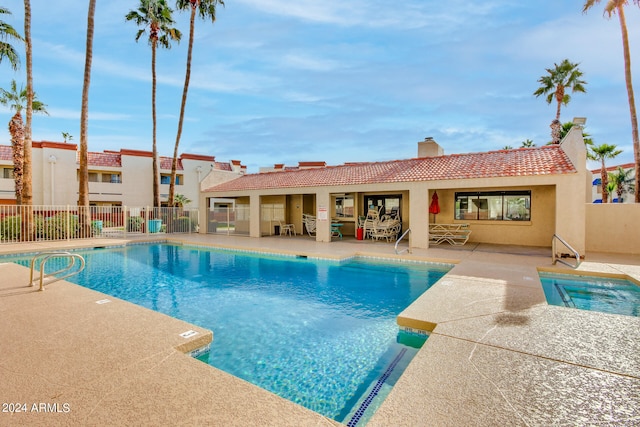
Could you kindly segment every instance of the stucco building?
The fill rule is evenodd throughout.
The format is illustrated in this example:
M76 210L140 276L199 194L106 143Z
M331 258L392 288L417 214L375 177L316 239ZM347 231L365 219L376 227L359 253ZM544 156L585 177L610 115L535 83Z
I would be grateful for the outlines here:
M122 149L118 151L88 152L89 172L89 198L91 206L153 206L153 190L152 153L148 151ZM32 151L33 171L33 204L38 205L76 205L78 200L78 150L76 144L45 141L34 142ZM178 160L176 194L181 194L191 200L190 207L198 207L200 187L202 182L209 186L239 177L247 171L239 161L217 162L214 156L199 155L183 153ZM12 150L10 146L0 146L0 204L15 204L15 184L13 178ZM166 203L169 190L172 157L159 156L159 164L161 201Z
M429 223L466 223L472 231L470 241L503 244L550 246L554 234L561 236L582 254L585 249L586 203L591 201L592 173L586 169L586 152L580 120L571 130L559 145L465 154L444 155L442 147L430 138L418 143L418 156L412 159L365 163L347 163L337 166L328 166L319 163L291 169L278 165L266 172L246 175L217 185L204 187L199 205L210 207L213 201L220 198L231 200L243 211L242 221L236 221L236 231L255 237L274 234L274 223L292 223L299 232L304 230L303 214L317 216L316 241L331 242L331 221L336 218L344 225L343 233L352 235L356 233L358 217L366 214L370 206L395 211L401 219L403 232L410 228L410 246L425 248L429 246ZM442 211L434 217L427 212L435 191ZM201 222L207 220L204 208L201 212Z

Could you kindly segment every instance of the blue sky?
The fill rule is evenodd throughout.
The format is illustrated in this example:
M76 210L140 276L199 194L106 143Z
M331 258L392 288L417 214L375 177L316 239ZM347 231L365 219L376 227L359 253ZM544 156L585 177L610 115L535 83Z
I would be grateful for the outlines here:
M251 172L278 162L296 166L299 161L325 161L330 164L416 157L418 141L432 135L448 154L494 150L509 145L517 147L527 138L542 146L550 139L550 125L556 107L532 95L546 69L566 58L579 63L587 84L587 94L576 94L568 107L563 107L561 121L566 122L577 116L587 117L587 129L596 143L615 144L625 152L610 164L631 162L633 158L629 111L624 79L619 19L605 19L601 4L585 15L581 13L583 1L549 0L522 2L509 0L463 1L405 0L393 3L371 0L230 0L219 9L216 24L197 20L191 82L180 152L214 155L218 161L241 160ZM89 151L129 149L151 150L151 51L146 41L135 42L136 25L123 19L128 11L137 7L137 1L98 0L89 106ZM87 2L64 0L50 2L32 1L32 22L34 86L39 99L47 105L50 116L34 115L33 140L62 141L62 132L69 132L78 144L86 26ZM183 33L183 42L158 53L158 141L160 154L170 156L175 142L188 42L188 14L175 12L176 25ZM627 10L636 92L640 96L640 8L631 5ZM7 0L0 2L14 13L2 18L23 32L23 1ZM25 83L24 67L15 74L4 61L0 66L0 84L8 89L12 78ZM0 108L0 122L8 123L11 112ZM10 143L7 130L2 143Z

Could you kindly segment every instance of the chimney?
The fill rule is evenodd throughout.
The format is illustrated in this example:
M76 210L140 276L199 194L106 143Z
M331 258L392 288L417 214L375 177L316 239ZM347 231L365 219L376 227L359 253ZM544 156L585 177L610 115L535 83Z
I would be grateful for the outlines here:
M420 158L431 157L435 157L444 155L444 151L440 145L431 137L426 137L424 141L418 142L418 157Z

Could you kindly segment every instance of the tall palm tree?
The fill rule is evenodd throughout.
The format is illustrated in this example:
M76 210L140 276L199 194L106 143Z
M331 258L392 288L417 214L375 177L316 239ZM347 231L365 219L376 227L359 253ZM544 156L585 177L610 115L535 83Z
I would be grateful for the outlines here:
M151 60L152 80L152 147L153 165L152 169L153 177L153 201L154 207L160 207L159 176L157 145L156 135L157 131L156 106L156 50L158 46L162 48L171 49L171 40L181 41L181 32L171 26L176 22L171 18L172 11L165 0L140 0L140 4L137 10L131 10L125 17L127 21L134 21L139 27L143 27L136 33L136 43L146 32L146 28L150 29L148 41L152 52Z
M617 149L617 145L607 144L606 143L598 146L591 146L587 153L587 157L592 160L601 162L601 176L602 198L602 203L607 203L608 199L608 176L605 164L605 159L611 159L622 153L622 150Z
M23 39L13 27L0 19L0 64L5 57L10 63L11 67L16 71L20 63L18 54L14 47L6 40L22 41ZM0 7L0 16L5 14L10 15L11 13L8 8Z
M13 79L10 90L0 89L0 104L6 106L15 113L9 121L9 130L11 138L13 157L16 203L22 206L23 198L23 179L24 157L24 142L25 130L21 112L25 107L27 100L27 93L26 89L22 87L18 91L16 81ZM34 92L32 111L41 113L48 114L45 104L39 101Z
M635 183L634 198L636 203L640 203L640 140L638 130L638 125L632 81L631 68L630 52L624 7L628 5L628 0L607 0L604 8L604 12L610 19L613 14L618 14L622 36L623 50L625 69L625 76L631 120L633 148L634 149L635 171ZM600 0L587 0L583 7L583 13L585 13L595 5L600 3ZM639 0L634 0L634 3L640 4Z
M81 112L80 135L79 166L79 197L78 201L79 213L79 222L82 235L86 236L90 236L91 224L89 210L88 166L88 143L87 139L88 117L88 100L90 83L94 28L94 21L96 0L89 0L87 23L87 28L85 62L82 97Z
M618 202L621 203L623 202L623 195L626 191L633 192L634 184L633 185L632 169L625 169L619 166L614 173L609 173L609 178L611 182L615 183L616 187L616 191L618 196Z
M32 159L32 123L34 92L33 87L32 58L31 23L31 8L29 0L24 0L24 33L26 68L26 106L24 134L23 161L22 203L24 206L22 213L23 217L21 225L21 240L32 240L35 235L35 226L33 214Z
M546 68L548 74L541 77L538 81L542 85L533 93L537 97L543 95L547 95L546 100L549 105L554 99L557 103L557 107L555 120L559 123L562 104L566 105L570 102L571 98L568 92L570 89L572 93L580 92L585 93L585 89L586 81L581 79L583 74L578 68L579 63L571 63L568 59L564 59L559 65L554 63L554 68ZM558 142L554 137L554 142Z
M224 0L176 0L176 8L181 11L190 9L190 28L188 49L185 79L182 97L181 106L176 139L173 156L168 201L170 207L174 206L175 184L177 172L178 152L184 119L184 115L190 79L192 52L195 28L196 11L203 20L210 19L213 25L216 18L216 6L219 4L224 6Z

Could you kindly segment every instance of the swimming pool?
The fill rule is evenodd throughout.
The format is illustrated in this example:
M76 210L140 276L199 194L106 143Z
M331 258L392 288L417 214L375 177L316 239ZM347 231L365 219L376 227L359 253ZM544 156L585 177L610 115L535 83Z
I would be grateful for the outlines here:
M211 350L201 360L335 420L353 425L366 420L380 403L426 338L400 332L396 323L396 316L449 270L451 265L383 262L379 260L356 258L345 261L314 260L165 244L144 244L110 249L79 251L86 259L86 270L67 280L201 326L215 332ZM19 262L27 266L29 257ZM50 269L60 268L52 263Z
M540 277L547 301L549 304L576 308L613 314L619 314L640 317L640 286L627 280L590 276L580 276L540 272Z

